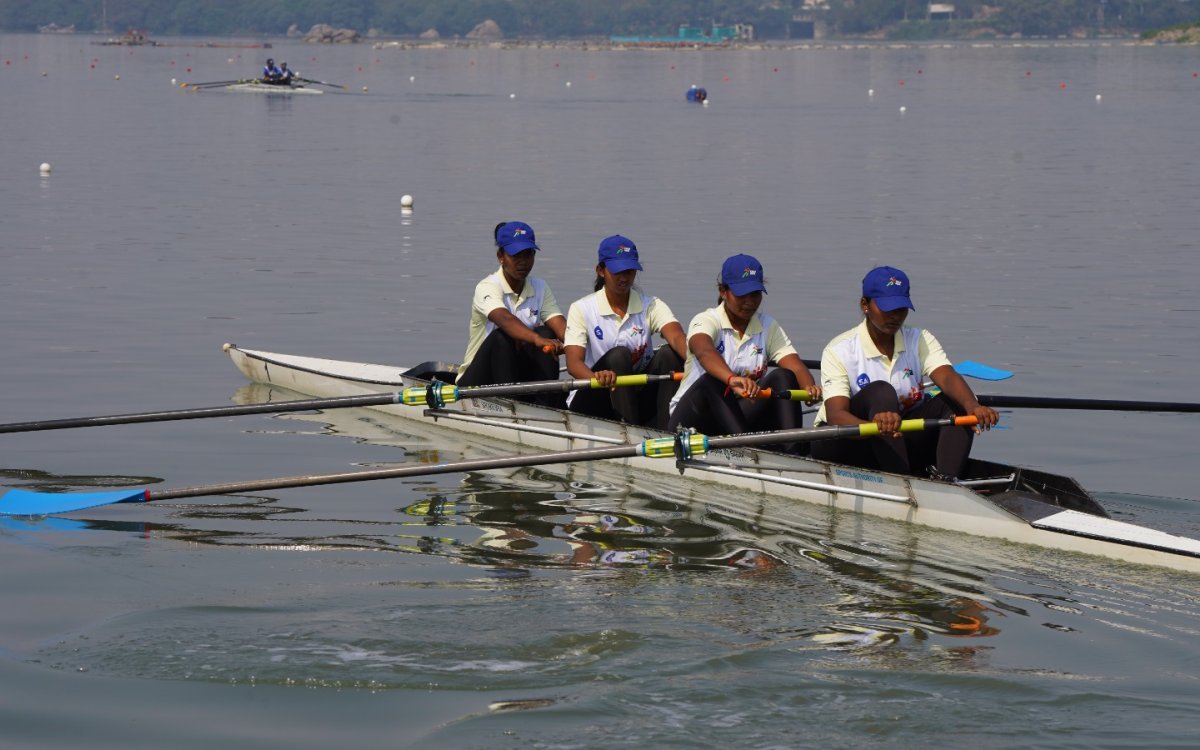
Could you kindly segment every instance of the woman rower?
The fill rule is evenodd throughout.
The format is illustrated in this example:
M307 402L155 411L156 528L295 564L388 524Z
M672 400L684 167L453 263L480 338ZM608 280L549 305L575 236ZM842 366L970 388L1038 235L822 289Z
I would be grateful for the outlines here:
M532 227L522 222L510 221L496 225L494 232L499 269L479 282L475 289L470 319L468 344L456 383L461 387L558 379L558 355L562 352L566 323L550 289L543 280L530 276L538 249ZM553 393L532 400L549 405L562 405L561 393Z
M642 269L636 245L626 237L614 235L604 239L599 245L594 292L572 303L568 311L565 344L566 366L572 378L596 378L604 389L580 390L568 394L567 405L573 411L645 426L664 428L667 420L668 405L677 385L673 380L652 385L614 388L617 376L636 373L665 374L682 368L687 349L683 328L668 306L660 299L644 294L635 287L636 274ZM657 332L668 344L653 350L652 336Z
M758 398L764 388L780 391L802 388L810 393L809 404L816 403L822 392L780 325L771 317L759 311L765 289L762 265L753 256L741 254L726 259L718 280L719 304L696 315L689 324L687 339L689 351L682 382L672 402L668 430L689 426L705 434L733 434L756 430L791 429L801 427L801 405L791 400ZM781 449L793 451L793 446L784 445ZM768 373L771 362L778 365Z
M908 276L899 269L883 266L872 269L864 278L859 303L864 319L858 326L834 338L823 351L821 369L825 400L815 424L850 425L875 422L883 436L865 439L833 439L813 443L812 454L814 458L904 474L922 474L949 481L963 476L974 435L997 424L998 412L979 403L966 381L956 372L936 338L926 330L903 325L910 310L914 310ZM898 431L902 418L946 418L973 414L978 420L978 427L945 427L937 430L902 434ZM932 399L925 391L927 378L942 391Z

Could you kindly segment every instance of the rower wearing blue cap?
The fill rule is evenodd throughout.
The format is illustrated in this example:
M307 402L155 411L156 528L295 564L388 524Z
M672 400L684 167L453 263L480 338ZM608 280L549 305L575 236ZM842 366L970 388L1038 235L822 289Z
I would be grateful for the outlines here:
M812 452L814 458L904 474L920 474L947 480L963 477L974 434L997 424L997 411L979 404L969 385L955 370L936 338L926 330L904 325L910 310L914 310L909 277L897 267L878 266L865 275L859 304L864 318L858 326L835 337L824 349L820 366L825 399L815 424L850 425L874 422L884 436L861 440L839 439L814 442ZM901 419L936 419L957 416L977 416L979 427L944 427L937 430L899 433ZM933 398L925 389L929 380L942 391Z
M520 220L497 223L494 232L498 270L477 283L471 309L468 344L456 383L461 387L558 379L558 355L562 353L566 322L550 289L543 280L531 275L538 247L532 227ZM562 394L543 394L533 400L549 405L561 406Z
M618 376L633 374L666 374L682 368L687 349L683 328L665 302L634 287L637 273L642 270L637 245L623 235L612 235L599 244L594 292L572 303L568 311L565 344L565 358L568 371L573 378L596 379L606 388L575 391L568 396L568 407L573 411L644 426L665 427L668 404L678 384L669 380L641 386L612 388ZM667 343L656 350L653 346L654 334L660 335Z
M261 77L264 82L274 82L279 80L281 76L281 72L278 67L277 68L273 59L269 58L266 62Z
M819 399L822 391L778 322L759 310L766 291L763 267L755 257L741 253L725 260L718 280L719 304L696 315L690 322L687 333L689 353L680 387L671 403L668 428L690 427L706 435L734 434L755 430L795 429L801 426L801 404L789 400L757 398L765 387L778 391L804 389L810 393L810 405ZM783 450L805 451L804 442L793 446L780 446Z

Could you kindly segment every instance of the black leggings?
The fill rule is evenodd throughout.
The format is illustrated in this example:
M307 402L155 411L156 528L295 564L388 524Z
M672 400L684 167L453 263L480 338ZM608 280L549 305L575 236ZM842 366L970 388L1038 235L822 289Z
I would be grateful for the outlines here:
M531 344L516 341L497 327L485 339L466 371L462 372L455 383L461 387L516 383L559 379L558 355L545 353ZM563 406L565 395L561 391L520 398L529 402L558 407ZM554 339L555 335L544 325L534 330L545 338Z
M903 437L838 438L813 442L811 455L817 459L902 474L926 475L931 468L941 474L958 478L963 477L974 435L970 427L944 427L936 430L905 433ZM874 381L850 398L850 413L871 422L877 413L901 411L894 386L884 381ZM928 418L937 419L966 415L964 411L942 393L933 398L925 400L902 415L905 419Z
M569 408L576 412L648 427L665 428L670 401L678 387L678 381L669 380L635 387L621 387L614 389L582 389L576 392ZM593 371L611 370L618 375L633 374L632 352L624 346L617 346L605 353L592 367ZM669 345L663 345L656 350L647 366L646 374L665 374L681 370L684 362Z
M692 428L705 435L726 435L757 431L794 429L802 426L802 403L779 399L748 399L740 398L715 377L705 373L688 390L677 404L669 419L668 430L675 431L681 426ZM774 391L798 389L798 382L793 372L784 368L775 368L758 382L760 386ZM770 449L794 453L806 453L806 443L788 443L765 446Z

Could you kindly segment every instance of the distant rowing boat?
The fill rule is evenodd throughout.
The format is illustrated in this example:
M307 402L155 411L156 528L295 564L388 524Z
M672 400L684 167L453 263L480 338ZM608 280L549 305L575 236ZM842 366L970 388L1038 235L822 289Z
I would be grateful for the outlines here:
M679 464L686 479L713 482L748 493L758 493L945 530L1193 572L1200 572L1200 541L1112 519L1098 502L1071 478L971 458L966 479L954 484L828 463L751 447L712 451L706 458L689 458ZM632 444L665 433L503 398L469 398L432 409L399 404L373 407L396 418L439 426L532 448L558 450ZM225 348L237 367L252 381L275 385L312 396L339 397L384 393L428 385L430 377L447 377L445 364L429 363L411 368L323 359L242 349L229 345ZM641 456L609 460L678 481L677 462Z
M278 95L319 95L325 93L319 89L306 87L300 84L272 84L259 81L251 81L249 82L241 82L223 87L227 91L250 93Z

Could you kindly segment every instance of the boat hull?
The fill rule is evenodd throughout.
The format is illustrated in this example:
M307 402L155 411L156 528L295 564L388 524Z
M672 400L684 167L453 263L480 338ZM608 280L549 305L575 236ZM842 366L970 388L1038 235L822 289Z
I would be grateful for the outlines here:
M224 87L226 91L244 93L266 94L283 96L300 95L322 95L323 90L296 85L278 85L255 83L240 83Z
M965 486L845 466L754 448L718 450L686 466L684 478L841 510L951 531L1132 562L1200 572L1200 541L1106 518L1103 510L1072 479L986 462L972 462L990 476L1005 476L1008 482L993 486L987 495ZM467 398L438 409L401 405L370 407L400 420L438 426L541 451L580 449L606 443L627 444L665 435L659 431L502 398ZM408 368L248 350L227 344L225 350L247 379L318 397L341 397L396 391L428 383L411 373L424 374L437 367ZM679 481L680 475L674 460L634 457L610 461Z

